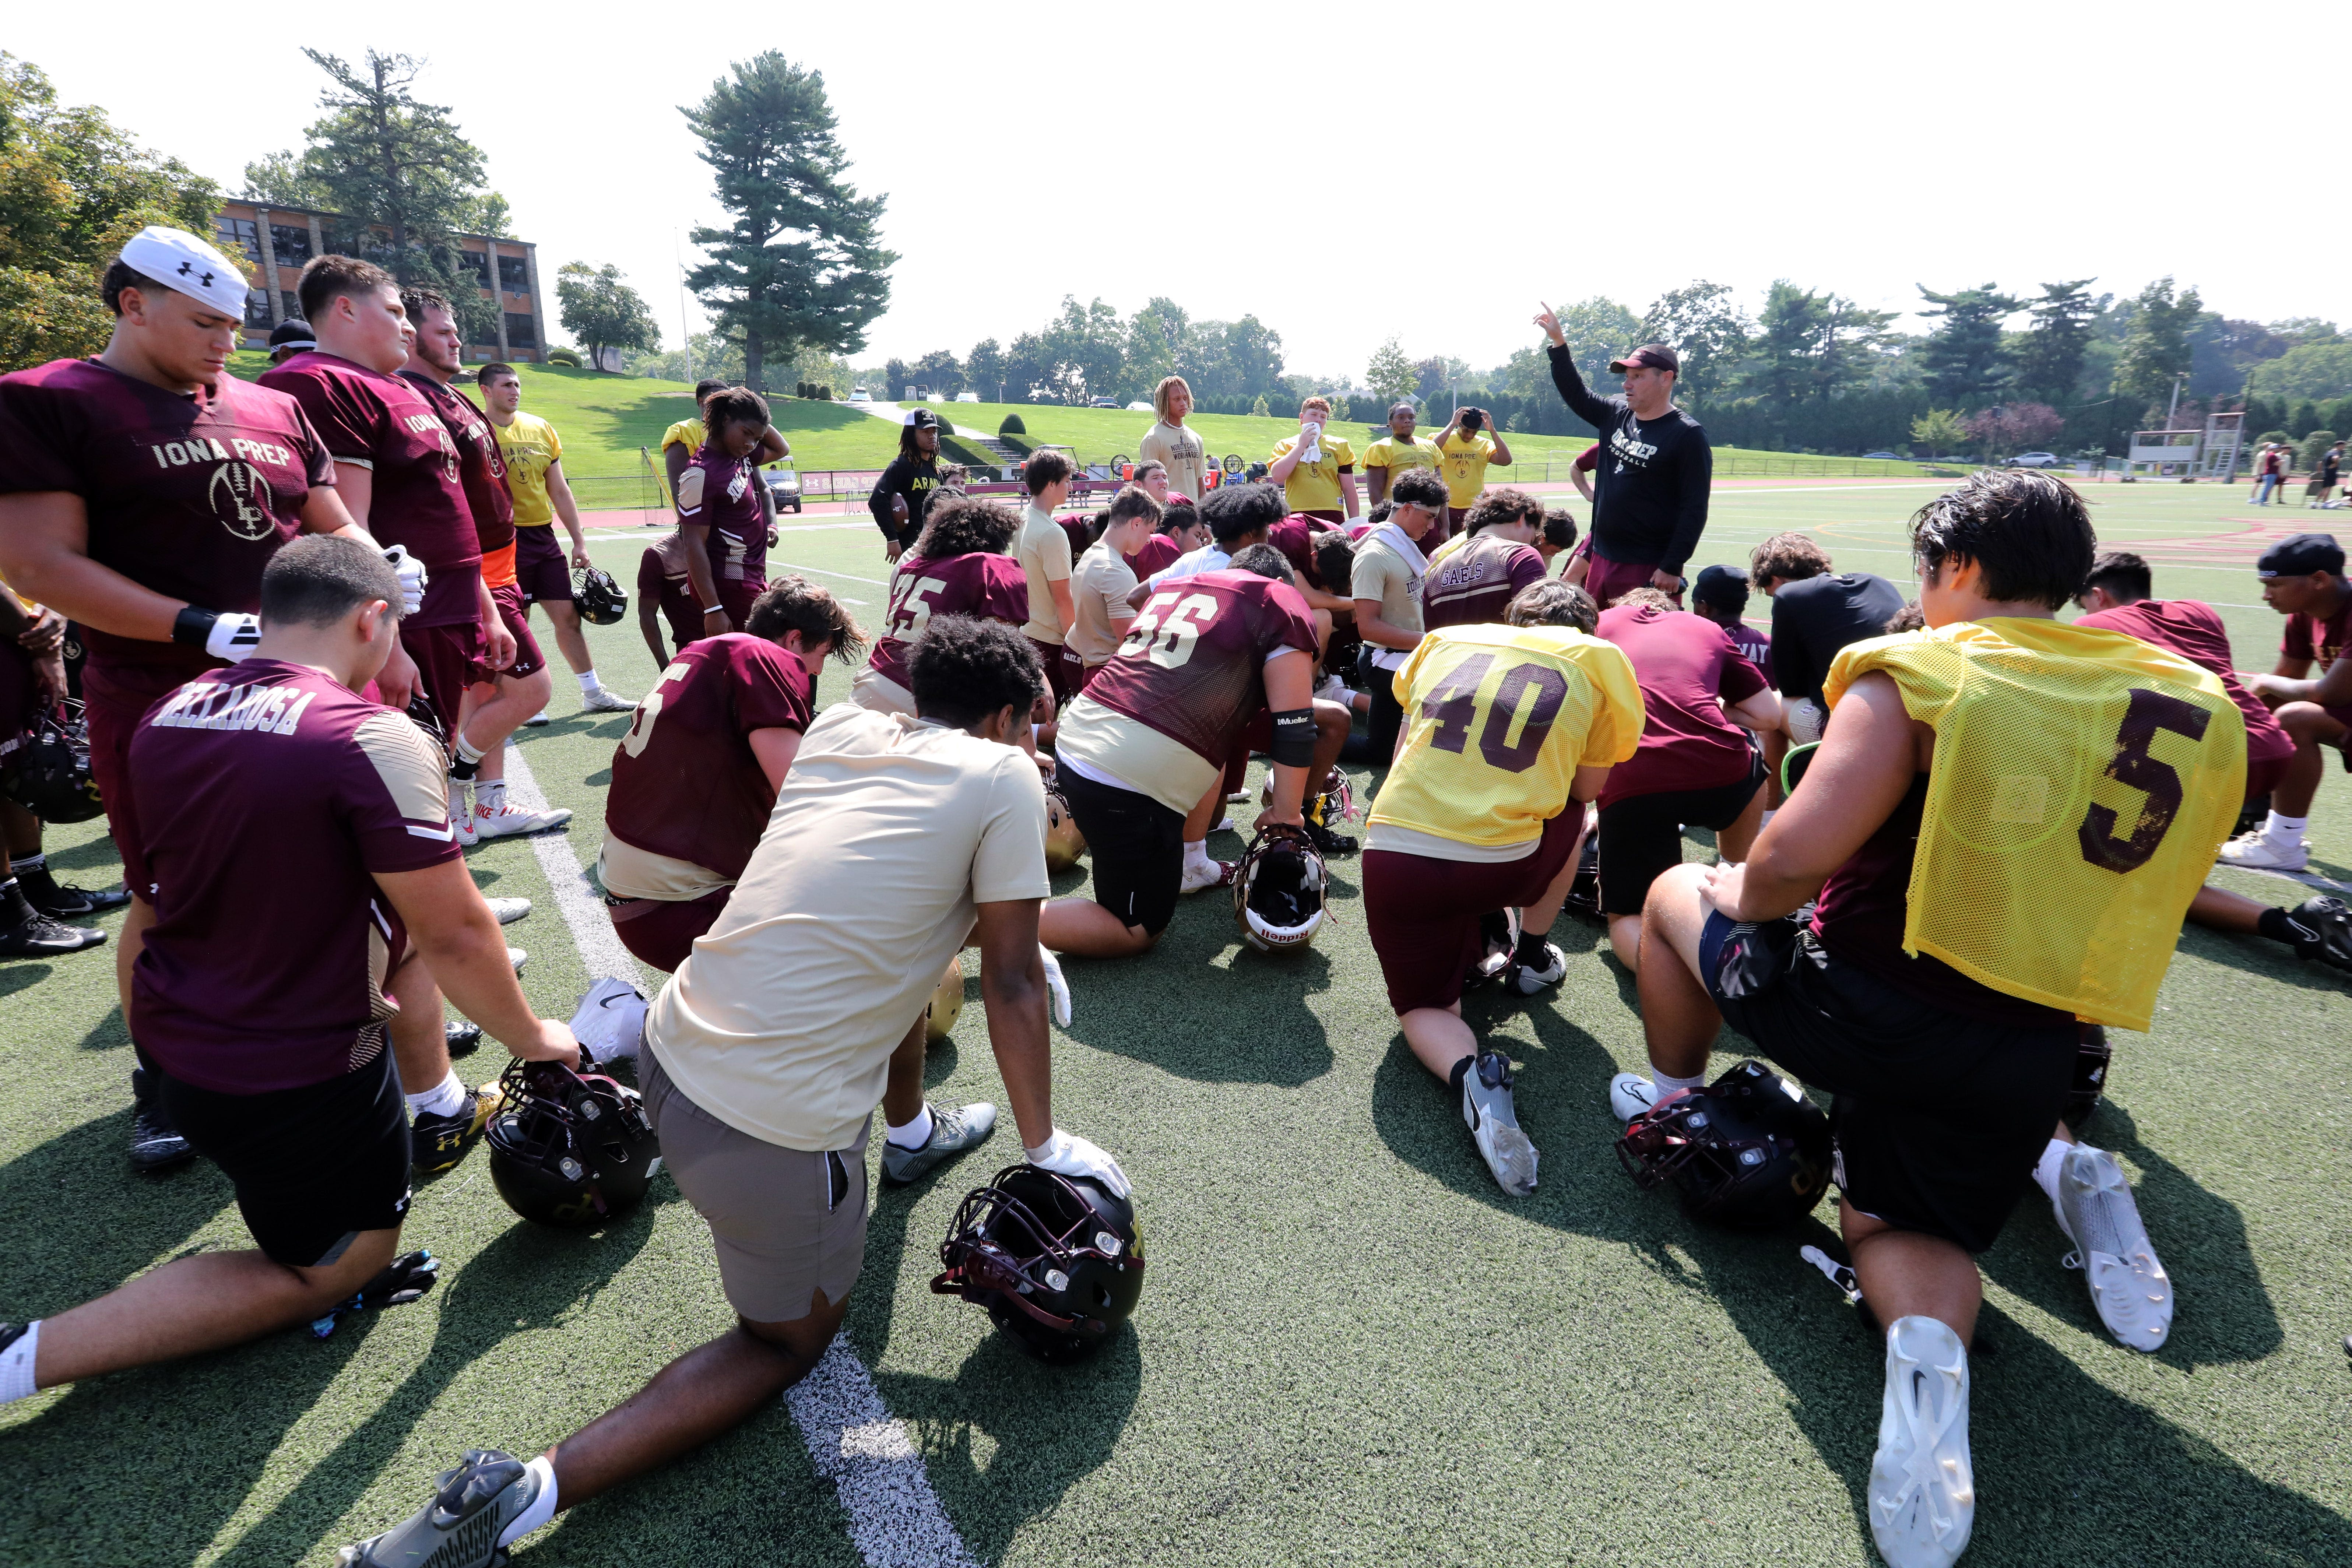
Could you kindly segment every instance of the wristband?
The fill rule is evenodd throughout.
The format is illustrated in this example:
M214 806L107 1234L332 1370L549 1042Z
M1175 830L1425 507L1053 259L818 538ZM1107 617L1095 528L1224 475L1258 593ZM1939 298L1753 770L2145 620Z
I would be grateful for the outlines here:
M216 613L190 605L177 612L170 640L179 645L204 647L215 624L219 617Z
M701 613L706 616L716 613L722 613L724 609L724 605L709 605L701 606Z
M1304 768L1311 764L1318 733L1314 709L1310 707L1295 710L1277 710L1272 713L1272 738L1270 753L1275 764Z

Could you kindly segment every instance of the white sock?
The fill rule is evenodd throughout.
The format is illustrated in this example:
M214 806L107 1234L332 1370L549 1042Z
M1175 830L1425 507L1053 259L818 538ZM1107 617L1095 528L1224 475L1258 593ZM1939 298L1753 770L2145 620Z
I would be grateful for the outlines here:
M469 764L478 764L486 754L486 749L477 747L461 732L456 744L455 754L459 762Z
M905 1149L918 1149L927 1143L933 1129L933 1117L927 1102L919 1111L918 1117L902 1126L894 1125L887 1128L887 1140L890 1144Z
M1695 1089L1705 1085L1704 1074L1688 1078L1678 1078L1660 1072L1654 1066L1652 1071L1653 1080L1656 1087L1656 1093L1654 1103L1662 1103L1673 1095Z
M0 1405L31 1395L36 1392L35 1368L40 1321L36 1320L26 1327L25 1332L0 1352Z
M478 780L474 788L478 804L494 814L504 806L506 795L506 780L501 779Z
M438 1086L424 1093L405 1095L405 1099L412 1116L453 1114L463 1105L466 1088L453 1067Z
M1183 868L1187 871L1209 867L1210 863L1204 839L1200 841L1188 841L1183 844Z
M577 678L583 695L593 695L601 689L601 683L597 673L593 668L589 670L578 674Z
M2054 1208L2058 1201L2058 1181L2063 1161L2072 1144L2054 1137L2049 1141L2033 1171L2033 1179L2049 1198Z
M549 1522L558 1510L556 1479L551 1463L544 1454L529 1462L527 1468L538 1478L539 1489L531 1504L510 1522L495 1543L501 1550Z
M2308 817L2294 818L2284 816L2273 810L2268 813L2263 830L2264 838L2283 847L2294 847L2302 844L2308 822Z

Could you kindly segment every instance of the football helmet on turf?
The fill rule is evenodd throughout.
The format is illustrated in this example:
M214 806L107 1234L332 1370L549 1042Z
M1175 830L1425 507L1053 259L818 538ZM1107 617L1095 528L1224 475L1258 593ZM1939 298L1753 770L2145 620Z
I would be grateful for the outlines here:
M659 1145L635 1090L602 1073L584 1058L577 1073L554 1061L512 1061L500 1080L506 1102L487 1127L491 1177L502 1200L523 1218L554 1226L581 1226L601 1224L626 1211L643 1197L660 1164Z
M1739 1061L1714 1082L1661 1102L1631 1121L1615 1146L1620 1162L1644 1188L1673 1182L1693 1218L1733 1228L1759 1229L1786 1225L1811 1211L1830 1184L1832 1142L1827 1117L1795 1084L1756 1059Z
M940 1251L943 1271L931 1281L931 1290L984 1306L998 1330L1033 1356L1054 1364L1078 1360L1097 1351L1133 1311L1142 1288L1145 1265L1131 1204L1090 1177L1074 1177L1025 1163L1008 1167L963 1199Z
M1055 787L1048 784L1045 794L1046 830L1045 857L1049 873L1057 873L1071 868L1087 848L1086 840L1066 799Z
M926 1012L926 1037L928 1043L935 1043L947 1037L950 1033L963 1004L963 973L959 954L950 958L950 963L932 996Z
M1328 872L1321 854L1301 830L1282 825L1262 828L1252 841L1232 880L1234 917L1244 941L1258 951L1271 952L1300 951L1310 944L1324 918Z
M1598 834L1589 831L1585 836L1577 868L1563 907L1579 919L1605 924L1607 919L1600 904Z
M2060 1117L2070 1129L2078 1130L2092 1119L2100 1106L2111 1060L2111 1047L2101 1025L2078 1020L2078 1050L2072 1081Z
M607 626L616 624L625 617L628 602L627 595L611 574L598 568L591 567L583 570L574 589L574 600L581 616L593 624Z
M87 725L79 701L68 700L41 709L16 744L0 756L0 791L43 822L55 825L75 824L94 818L105 809L91 768Z

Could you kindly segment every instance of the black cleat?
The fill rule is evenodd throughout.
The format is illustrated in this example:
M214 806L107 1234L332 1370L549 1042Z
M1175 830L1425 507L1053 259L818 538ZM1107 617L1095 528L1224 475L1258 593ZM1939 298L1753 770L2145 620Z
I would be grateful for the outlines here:
M129 1160L135 1170L154 1173L192 1160L194 1152L184 1137L180 1134L153 1100L144 1069L133 1068L134 1117L129 1148Z
M0 931L0 957L45 958L75 953L103 943L107 939L105 931L97 928L68 925L36 912L32 918Z
M1303 824L1304 833L1319 853L1327 858L1357 854L1360 841L1355 837L1335 833L1319 823L1309 820Z
M445 1021L445 1039L447 1054L453 1058L468 1056L479 1047L483 1035L481 1026L463 1017Z
M2305 961L2318 960L2340 970L2352 971L2352 910L2342 900L2330 897L2316 897L2288 911L2288 920L2294 931L2294 947L2298 958Z
M412 1157L414 1172L420 1176L430 1176L445 1172L460 1163L503 1104L503 1091L495 1080L467 1092L458 1110L449 1114L416 1114L412 1122Z
M56 882L45 868L35 871L19 871L19 885L35 910L56 921L66 922L79 921L122 908L131 900L128 889L91 890Z

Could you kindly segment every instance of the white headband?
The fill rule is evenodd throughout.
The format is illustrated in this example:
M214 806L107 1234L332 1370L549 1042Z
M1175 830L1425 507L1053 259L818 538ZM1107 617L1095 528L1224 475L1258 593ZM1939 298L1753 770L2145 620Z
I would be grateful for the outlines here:
M125 245L120 259L134 270L223 313L243 319L250 289L244 270L205 240L185 231L161 226L148 226Z

